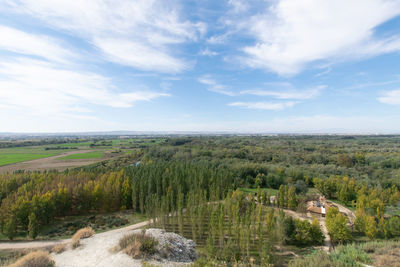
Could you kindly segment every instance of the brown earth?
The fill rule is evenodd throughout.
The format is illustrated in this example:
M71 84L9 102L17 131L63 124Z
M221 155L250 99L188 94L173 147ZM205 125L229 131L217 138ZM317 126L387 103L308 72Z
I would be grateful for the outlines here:
M78 159L60 160L59 158L70 155L91 152L94 150L80 150L78 151L72 151L63 153L59 155L55 156L28 161L11 164L2 166L0 166L0 173L4 173L18 171L16 170L34 171L53 170L57 170L61 171L66 169L71 168L89 165L101 161L105 158L95 159Z

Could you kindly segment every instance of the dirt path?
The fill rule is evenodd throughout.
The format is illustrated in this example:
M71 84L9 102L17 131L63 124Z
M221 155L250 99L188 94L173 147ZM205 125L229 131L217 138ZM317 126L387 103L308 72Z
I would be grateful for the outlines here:
M75 151L71 151L63 153L59 155L27 161L6 165L0 167L0 173L12 172L18 170L35 171L46 170L50 169L63 170L68 168L88 165L102 160L103 159L80 159L64 161L59 159L59 158L74 154L78 154L91 152L95 150L77 150Z
M67 243L71 241L71 239L62 239L64 240L44 241L36 241L14 242L0 242L0 250L25 249L29 249L44 248L53 246L57 244ZM138 229L147 226L151 221L152 220L148 220L139 223L124 227L116 229L101 233L96 234L96 236L101 236L99 237L115 234L121 233L132 230Z

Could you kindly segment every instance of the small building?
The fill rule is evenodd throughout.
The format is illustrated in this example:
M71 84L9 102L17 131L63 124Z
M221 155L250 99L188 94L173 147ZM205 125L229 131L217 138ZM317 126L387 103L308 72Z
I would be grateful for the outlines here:
M319 200L307 202L307 211L312 213L320 215L323 217L327 216L326 215L326 211L331 205L326 202L326 198L321 196L320 196Z

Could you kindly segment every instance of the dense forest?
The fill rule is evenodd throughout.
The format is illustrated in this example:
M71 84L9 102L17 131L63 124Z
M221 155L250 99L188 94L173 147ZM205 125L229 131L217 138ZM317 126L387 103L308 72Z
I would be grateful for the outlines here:
M117 159L71 170L39 172L19 172L0 175L0 230L11 240L19 233L28 233L35 238L41 228L57 217L124 210L142 213L156 220L158 226L188 235L204 247L204 256L210 262L255 262L263 265L280 261L279 248L285 245L301 247L317 246L323 244L324 236L317 221L301 221L285 214L282 210L304 212L305 203L319 194L333 201L337 201L355 211L356 218L350 226L347 217L334 208L327 209L326 226L334 245L367 239L395 239L400 237L400 136L232 136L204 137L169 137L151 146L144 146ZM243 193L242 188L254 189L254 194ZM271 198L272 193L264 189L276 190L275 198ZM288 264L282 261L278 265Z

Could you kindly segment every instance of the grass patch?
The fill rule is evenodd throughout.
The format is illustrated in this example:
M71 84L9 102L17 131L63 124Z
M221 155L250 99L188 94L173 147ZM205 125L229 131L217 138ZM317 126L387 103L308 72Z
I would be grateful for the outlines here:
M7 155L1 154L0 157L0 166L16 163L21 162L28 161L36 159L44 158L49 157L56 155L57 154L15 154Z
M386 206L385 209L385 214L391 216L400 216L400 207L398 206Z
M23 250L0 250L0 266L8 266L16 261L23 256L27 254L27 251Z
M43 147L19 147L17 148L12 148L0 149L0 166L16 163L26 161L53 156L57 155L63 152L59 151L45 151Z
M80 153L74 154L63 157L57 158L60 160L64 160L81 159L87 159L102 158L104 154L104 151L92 151L94 152Z
M240 188L241 191L247 194L251 193L252 194L256 194L258 190L257 188ZM271 188L260 188L261 192L267 191L270 196L272 195L276 195L278 191L278 190Z

